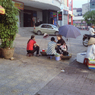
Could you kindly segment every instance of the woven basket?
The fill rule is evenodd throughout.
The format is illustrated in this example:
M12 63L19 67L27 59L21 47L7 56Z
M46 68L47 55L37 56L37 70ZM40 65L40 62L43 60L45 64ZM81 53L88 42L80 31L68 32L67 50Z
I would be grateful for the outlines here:
M47 53L45 52L40 52L42 56L47 56Z
M61 59L70 59L72 56L72 54L68 55L70 56L62 56Z

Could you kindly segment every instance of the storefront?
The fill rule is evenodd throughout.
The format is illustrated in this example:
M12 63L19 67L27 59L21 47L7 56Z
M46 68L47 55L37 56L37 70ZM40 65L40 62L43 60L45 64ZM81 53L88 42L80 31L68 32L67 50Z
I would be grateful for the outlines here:
M33 27L35 24L37 20L37 12L36 11L28 10L24 10L24 15L23 13L24 17L24 27Z
M43 23L47 23L56 25L57 27L57 11L49 10L43 10Z
M74 17L73 21L73 25L80 29L86 29L87 27L87 23L85 22L83 17L81 16L76 16L78 17Z
M42 21L42 10L31 7L27 6L24 6L24 10L22 11L20 11L20 20L21 24L20 22L20 27L34 27L36 22L41 21Z
M18 26L21 27L34 27L35 24L38 20L39 17L40 22L41 20L42 22L42 10L40 9L35 8L24 5L24 3L17 1L13 1L15 2L15 6L19 9L20 9L18 17L19 22L18 20ZM38 15L38 17L36 16Z
M15 1L15 5L19 10L20 8L18 19L19 19L18 26L21 27L33 27L37 24L35 23L41 22L42 23L46 23L53 24L57 26L58 25L57 22L58 24L57 14L57 10L60 10L60 7L54 5L54 6L50 4L46 4L50 2L45 1L48 2L43 5L43 4L42 0L41 2L37 2L33 0L34 1L30 1L30 4L27 0L27 2L24 0L18 0L20 1L13 0ZM61 4L57 1L53 2L58 5L59 5ZM21 1L23 2L18 2Z
M13 0L15 3L14 2L15 7L17 7L20 11L19 10L18 21L18 27L20 27L23 21L22 17L24 16L22 16L23 14L22 15L24 8L24 3L22 2L17 1Z
M75 26L80 29L86 29L87 27L87 25L85 21L78 21L80 20L76 21L73 22L74 26Z
M53 25L57 26L57 12L51 11L50 10L50 14L48 15L50 15L49 20L50 20L50 24L55 24Z

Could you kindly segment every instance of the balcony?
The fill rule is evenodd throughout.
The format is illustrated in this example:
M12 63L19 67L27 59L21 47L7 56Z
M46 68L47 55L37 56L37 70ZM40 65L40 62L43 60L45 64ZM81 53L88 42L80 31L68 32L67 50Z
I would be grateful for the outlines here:
M14 1L19 1L24 3L24 5L32 7L41 9L46 10L50 10L48 9L53 10L59 11L60 9L61 2L58 1L60 0L16 0Z

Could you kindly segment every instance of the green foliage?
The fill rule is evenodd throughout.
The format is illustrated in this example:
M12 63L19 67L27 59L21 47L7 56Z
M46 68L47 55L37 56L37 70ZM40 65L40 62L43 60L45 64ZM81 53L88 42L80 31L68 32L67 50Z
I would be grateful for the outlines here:
M16 34L18 31L18 25L17 24L18 20L17 16L19 11L14 5L14 2L11 0L0 0L0 4L4 9L5 7L5 13L6 11L5 15L1 15L0 13L0 38L2 42L1 44L2 48L4 48L11 47L15 38Z
M83 16L87 24L94 24L95 26L95 9L94 11L90 11L85 13Z

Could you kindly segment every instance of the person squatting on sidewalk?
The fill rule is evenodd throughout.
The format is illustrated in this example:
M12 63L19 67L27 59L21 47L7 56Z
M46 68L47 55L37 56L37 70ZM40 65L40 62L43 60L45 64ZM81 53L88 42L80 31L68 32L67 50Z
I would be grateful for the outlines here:
M27 54L29 57L35 54L33 53L36 52L36 56L39 56L39 51L40 47L39 46L36 42L35 40L35 36L33 35L32 34L31 39L30 38L27 44Z

